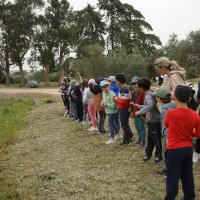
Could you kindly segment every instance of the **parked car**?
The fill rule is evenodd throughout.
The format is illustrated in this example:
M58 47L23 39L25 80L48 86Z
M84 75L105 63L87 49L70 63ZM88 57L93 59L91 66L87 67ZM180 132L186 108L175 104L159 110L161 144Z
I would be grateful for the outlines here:
M33 80L29 82L29 87L32 88L38 88L39 87L39 83L37 81Z

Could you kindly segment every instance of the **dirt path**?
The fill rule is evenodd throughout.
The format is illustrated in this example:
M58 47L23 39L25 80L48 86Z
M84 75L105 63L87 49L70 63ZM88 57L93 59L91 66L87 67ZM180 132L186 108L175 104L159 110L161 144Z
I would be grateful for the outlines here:
M11 94L15 94L15 93L19 94L32 93L49 94L56 95L60 95L59 90L58 88L31 88L33 89L29 88L0 88L0 93Z

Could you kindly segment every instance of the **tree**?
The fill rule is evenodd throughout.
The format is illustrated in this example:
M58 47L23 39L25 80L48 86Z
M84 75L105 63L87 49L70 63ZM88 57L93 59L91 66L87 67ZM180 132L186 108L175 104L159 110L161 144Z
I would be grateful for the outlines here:
M6 13L3 23L5 32L10 40L7 40L7 46L10 50L9 55L13 63L15 63L19 68L21 80L21 85L25 85L25 80L23 70L23 66L24 58L27 52L30 48L33 32L33 26L35 23L35 19L34 8L35 8L42 5L42 1L40 0L29 1L25 0L16 0L14 4L9 3L7 11L5 9L3 13L7 12Z
M73 40L72 42L73 36L72 38L73 33L73 29L71 27L71 15L72 11L69 4L67 0L49 0L49 6L46 8L45 13L45 17L48 22L49 26L49 30L51 30L51 37L55 42L53 47L55 51L55 59L53 60L57 61L56 66L61 78L62 74L62 65L65 60L70 53L70 48L72 44Z
M12 33L9 27L9 20L12 14L10 7L13 5L10 3L6 3L6 1L2 0L0 6L0 26L1 30L0 35L0 67L3 72L5 72L6 76L6 85L9 86L10 84L10 67L13 63L10 62L11 44L11 37Z
M146 22L143 15L131 5L126 3L124 4L121 3L120 0L99 0L99 9L106 11L106 18L108 21L108 25L107 29L108 33L108 47L110 44L112 52L120 49L118 48L125 48L128 54L133 54L134 51L139 49L145 56L150 53L155 49L155 45L162 45L159 39L156 35L148 33L148 32L153 30L150 24Z
M120 35L121 31L119 20L124 10L123 11L123 6L121 2L118 0L99 0L98 3L98 5L99 9L104 11L105 13L106 21L108 24L107 23L107 28L106 30L108 34L107 40L107 44L109 50L111 46L111 50L113 51L120 48L120 45L118 36Z
M93 44L95 45L89 45L85 47L84 56L84 57L78 59L73 62L73 68L75 71L79 71L83 76L88 77L92 77L103 76L105 75L104 64L105 66L105 61L103 53L104 50L102 46L98 44Z
M77 39L76 42L77 50L77 56L79 57L83 56L85 50L84 48L89 45L93 45L98 43L102 45L102 47L105 43L103 35L105 34L105 24L106 23L102 22L102 14L101 16L100 12L96 12L94 7L93 7L89 4L82 10L78 11L74 13L74 17L75 31Z

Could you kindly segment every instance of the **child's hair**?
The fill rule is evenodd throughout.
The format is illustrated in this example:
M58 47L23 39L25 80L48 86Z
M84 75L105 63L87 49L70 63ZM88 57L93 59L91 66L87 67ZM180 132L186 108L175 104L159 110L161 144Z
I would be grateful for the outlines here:
M190 87L189 86L179 85L178 85L175 90L174 95L177 99L179 101L183 103L188 103L190 99L192 96L192 91Z
M161 102L165 104L166 103L170 103L171 101L171 94L169 94L164 98L160 97L160 100L163 101Z
M139 80L138 80L137 84L139 88L143 88L145 90L149 90L151 85L151 83L149 79L150 78L145 78L147 77L143 78Z
M116 75L116 80L120 82L121 84L125 84L126 83L126 79L125 74L121 73L120 73Z

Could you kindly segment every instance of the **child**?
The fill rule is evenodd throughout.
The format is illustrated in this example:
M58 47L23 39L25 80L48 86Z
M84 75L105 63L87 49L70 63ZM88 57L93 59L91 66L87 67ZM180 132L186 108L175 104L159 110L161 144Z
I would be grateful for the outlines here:
M66 81L63 80L61 84L61 86L59 92L61 93L61 97L63 101L65 109L65 111L64 115L69 115L70 113L70 108L68 96L68 87L69 87Z
M130 114L129 109L131 97L129 89L126 84L126 79L125 75L120 73L116 75L116 82L119 87L120 87L120 91L118 97L113 97L114 101L116 101L118 104L118 110L120 118L121 126L123 130L124 134L123 143L122 141L121 145L126 145L130 143L130 142L133 138L133 134L130 128L129 123L129 118Z
M167 129L168 127L166 158L167 173L166 186L166 193L165 200L174 200L178 193L178 186L179 178L181 179L184 196L182 199L187 199L194 200L195 198L194 185L192 156L193 152L192 147L192 137L200 137L200 119L198 115L194 110L188 109L187 104L191 97L192 90L187 86L180 85L176 87L174 94L174 101L177 107L176 109L172 110L168 110L164 122Z
M155 154L155 158L154 163L158 163L162 161L162 153L161 134L161 115L159 110L157 106L157 102L156 99L150 89L151 83L149 79L147 78L143 78L137 82L139 88L141 93L145 94L145 96L144 105L139 105L135 104L135 106L137 106L141 109L134 114L138 116L146 114L146 120L148 127L148 132L147 145L145 151L145 155L143 159L144 162L148 161L151 157L155 145L156 149Z
M161 87L163 88L159 88L156 92L156 95L158 102L162 104L161 112L162 118L162 132L163 140L162 147L163 158L166 156L164 156L166 149L166 141L167 133L167 129L164 125L164 120L166 113L169 109L175 109L176 107L176 105L175 104L171 102L171 97L170 90L167 88ZM162 175L166 175L166 170L165 168L160 171L157 172L157 174Z
M98 130L97 125L96 111L94 107L93 99L93 95L91 90L95 84L96 84L94 79L89 79L88 84L88 89L87 87L84 91L83 98L83 104L87 104L88 106L88 112L91 118L92 123L92 127L89 128L88 131L96 131Z
M145 95L139 91L139 88L137 84L137 81L141 79L140 77L134 76L131 81L131 85L133 85L134 89L132 93L131 111L132 111L134 119L135 128L137 132L138 136L138 140L136 142L137 146L142 148L143 147L145 146L146 142L146 135L145 120L145 116L135 116L135 112L137 112L139 110L138 107L134 106L134 104L144 105L144 99Z
M118 139L119 135L118 123L117 125L116 123L117 111L117 104L113 99L114 96L115 98L115 93L111 91L109 91L109 83L106 81L101 81L100 84L100 86L103 92L102 95L102 106L106 107L105 108L105 111L108 117L108 123L110 131L110 139L105 143L107 144L111 144L115 143L115 142L114 138L116 134Z

